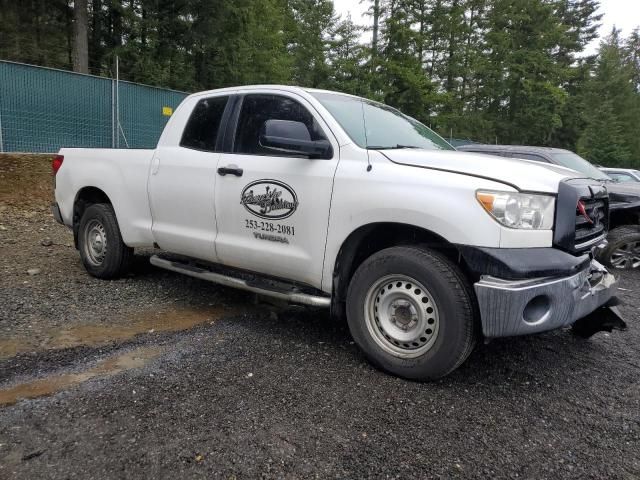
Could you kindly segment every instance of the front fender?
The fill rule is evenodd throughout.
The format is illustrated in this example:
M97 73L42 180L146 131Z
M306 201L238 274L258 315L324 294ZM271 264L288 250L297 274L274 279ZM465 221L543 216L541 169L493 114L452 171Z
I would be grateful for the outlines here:
M490 217L476 199L475 194L478 189L509 191L510 187L498 182L456 173L432 170L399 165L386 161L376 161L370 172L364 173L361 162L342 160L336 174L329 223L322 283L323 290L331 291L332 274L342 245L352 232L368 224L385 222L406 224L434 233L452 244L468 245L493 248L508 247L520 248L539 247L550 247L552 243L552 231L529 231L509 229L503 227Z

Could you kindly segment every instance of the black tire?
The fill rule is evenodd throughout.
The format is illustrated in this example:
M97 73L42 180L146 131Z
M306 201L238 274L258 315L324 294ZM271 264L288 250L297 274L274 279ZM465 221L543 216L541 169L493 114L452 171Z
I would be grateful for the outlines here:
M78 237L78 247L82 261L88 273L95 277L103 279L112 279L120 277L128 271L133 258L133 249L124 244L113 207L109 204L94 204L87 207L80 221Z
M598 255L599 261L611 268L618 269L626 269L628 270L640 268L640 226L633 226L629 225L616 228L611 231L607 238L608 244Z
M436 379L445 376L457 368L467 359L474 347L478 336L477 307L472 287L458 267L441 254L422 247L394 247L377 252L362 263L351 280L347 295L347 320L353 338L370 362L385 371L404 378L423 381ZM396 274L400 278L405 277L424 287L427 293L419 293L430 297L424 305L433 304L436 308L436 314L425 314L437 316L435 339L419 338L428 341L415 350L415 356L407 358L410 350L398 344L391 331L393 326L388 331L383 328L378 318L378 305L383 311L384 298L376 285L388 278L395 278ZM397 295L402 295L402 288L406 287L409 296L413 288L409 283L403 286L397 281ZM413 310L414 314L408 316L416 326L420 324L420 312ZM394 306L398 300L390 302L388 310L393 309L392 322L396 323L396 308L407 308ZM372 304L376 313L367 317L367 311ZM388 285L389 294L396 293ZM394 345L398 346L397 351L393 351ZM417 287L414 292L421 292ZM372 294L377 298L372 301Z

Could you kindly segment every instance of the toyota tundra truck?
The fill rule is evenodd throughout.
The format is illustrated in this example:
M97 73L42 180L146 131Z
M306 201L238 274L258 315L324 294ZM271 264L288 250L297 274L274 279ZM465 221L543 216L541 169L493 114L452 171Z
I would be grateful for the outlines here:
M478 340L532 334L570 326L580 335L589 336L597 331L625 327L615 308L616 279L594 259L594 251L607 237L609 203L606 187L573 171L504 158L480 159L477 154L458 152L423 124L383 104L341 93L285 86L250 86L209 91L188 96L169 119L155 150L62 149L53 161L55 188L54 217L73 231L76 246L88 274L107 280L125 274L136 247L156 248L150 262L157 267L298 304L330 308L333 315L347 320L351 335L370 362L388 372L408 379L431 380L449 374L464 362Z

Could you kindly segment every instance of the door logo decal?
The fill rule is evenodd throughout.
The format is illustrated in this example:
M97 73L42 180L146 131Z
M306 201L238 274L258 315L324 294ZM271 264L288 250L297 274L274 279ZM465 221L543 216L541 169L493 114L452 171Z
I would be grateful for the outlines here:
M255 181L249 184L242 190L240 202L248 212L261 218L270 219L283 219L292 215L296 210L299 204L296 193L291 187L284 183L276 180L269 180L268 179Z

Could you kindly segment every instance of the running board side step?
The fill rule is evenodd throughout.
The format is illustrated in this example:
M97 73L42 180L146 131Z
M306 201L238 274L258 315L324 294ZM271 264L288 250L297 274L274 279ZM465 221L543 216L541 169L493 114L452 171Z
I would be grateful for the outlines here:
M296 291L289 291L285 289L271 289L256 284L242 279L214 272L194 265L170 260L154 255L150 258L150 263L155 266L161 268L218 284L267 296L290 302L290 303L306 305L317 307L329 308L331 303L331 298L323 296L309 294Z

